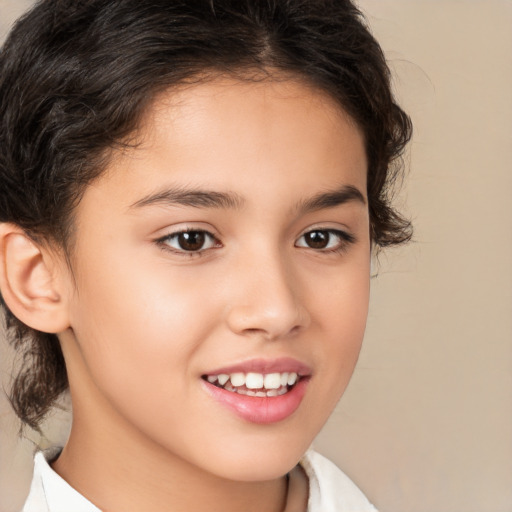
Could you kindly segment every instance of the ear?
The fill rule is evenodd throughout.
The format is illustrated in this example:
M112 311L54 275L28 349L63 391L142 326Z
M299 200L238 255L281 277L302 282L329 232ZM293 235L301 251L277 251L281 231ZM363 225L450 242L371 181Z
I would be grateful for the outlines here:
M69 327L65 296L63 266L57 255L41 247L18 226L8 223L0 223L0 289L3 298L12 313L21 321L28 326L39 331L51 333L61 332Z

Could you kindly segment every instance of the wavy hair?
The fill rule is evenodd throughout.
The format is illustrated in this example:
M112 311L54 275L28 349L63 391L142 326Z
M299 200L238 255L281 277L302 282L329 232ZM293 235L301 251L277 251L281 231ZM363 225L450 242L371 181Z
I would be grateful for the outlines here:
M108 150L121 144L133 133L156 93L191 80L206 80L217 73L231 74L249 81L258 71L271 75L288 74L329 94L352 118L364 134L368 163L367 187L372 244L379 247L403 243L411 238L411 224L392 207L393 185L402 172L400 156L411 135L411 121L394 100L390 84L390 72L380 46L370 32L361 13L350 0L42 0L16 23L0 53L0 222L14 222L36 240L44 240L69 250L72 239L74 210L88 184L98 177L108 163ZM11 388L11 402L22 422L36 429L49 409L68 385L65 365L57 336L33 330L16 319L3 302L9 338L24 360Z

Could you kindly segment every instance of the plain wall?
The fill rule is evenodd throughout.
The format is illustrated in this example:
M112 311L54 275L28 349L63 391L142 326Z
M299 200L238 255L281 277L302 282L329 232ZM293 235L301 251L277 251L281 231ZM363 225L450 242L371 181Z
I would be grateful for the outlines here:
M365 0L360 2L396 73L395 85L404 105L412 115L415 131L410 157L410 173L403 194L416 228L414 243L383 258L380 275L373 283L372 304L364 350L350 387L317 445L336 460L362 487L383 512L512 512L512 43L512 2L504 0L470 1Z
M512 200L512 1L500 0L360 0L360 4L385 51L395 75L395 86L400 100L413 119L415 132L407 162L410 172L399 199L415 224L415 242L381 255L378 275L372 282L371 310L364 347L352 383L314 446L332 458L359 485L381 512L511 512L512 504ZM4 397L0 395L0 512L12 512L20 506L29 486L33 442L47 444L64 436L68 428L61 414L50 420L43 441L33 432L23 441L16 437L18 425ZM31 1L0 0L0 37ZM3 337L0 346L3 385L8 385L12 356Z

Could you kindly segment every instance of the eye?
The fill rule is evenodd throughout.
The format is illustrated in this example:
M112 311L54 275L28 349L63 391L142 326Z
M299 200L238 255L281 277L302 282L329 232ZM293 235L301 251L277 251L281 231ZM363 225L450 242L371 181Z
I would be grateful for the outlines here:
M202 230L186 230L174 233L161 238L158 242L161 243L178 252L186 252L191 253L204 251L211 248L220 246L220 242L209 232Z
M321 251L341 251L349 244L354 242L354 237L351 235L343 231L331 229L314 229L303 234L296 242L296 247L300 247L309 248Z

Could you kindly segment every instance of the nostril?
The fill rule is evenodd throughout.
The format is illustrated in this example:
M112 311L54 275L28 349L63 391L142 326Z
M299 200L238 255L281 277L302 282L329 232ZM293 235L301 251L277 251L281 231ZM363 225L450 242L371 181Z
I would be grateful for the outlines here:
M243 331L247 334L253 335L251 334L259 334L265 331L262 330L264 329L252 328L248 328Z
M299 325L295 325L290 331L290 334L293 335L298 333L302 328L303 327Z

